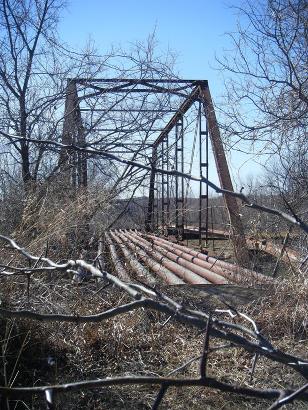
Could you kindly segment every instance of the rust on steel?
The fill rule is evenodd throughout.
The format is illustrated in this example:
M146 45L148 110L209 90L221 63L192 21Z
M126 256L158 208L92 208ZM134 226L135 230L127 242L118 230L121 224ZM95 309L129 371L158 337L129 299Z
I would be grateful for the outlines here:
M291 261L293 262L297 262L300 260L300 256L298 252L285 246L283 250L283 245L276 244L271 241L267 239L257 239L249 238L247 241L250 247L254 249L261 250L278 258L281 254L280 258L287 263Z
M200 85L200 96L203 102L204 111L207 119L208 120L209 134L212 145L212 147L221 188L231 191L234 190L226 158L214 107L209 89L208 85ZM239 263L244 266L249 266L249 256L242 222L240 217L239 206L236 198L232 196L224 194L224 198L228 212L232 229L232 240L236 258Z
M152 168L150 176L149 194L148 203L147 215L146 222L146 230L149 231L153 231L153 227L152 224L154 216L154 201L155 197L154 193L155 185L155 179L156 175L155 170L157 163L157 147L153 145L151 163Z
M178 121L189 109L196 100L198 100L200 92L199 87L200 86L196 86L188 97L181 105L178 110L166 125L164 129L158 137L153 143L153 147L157 147L163 140L166 135L171 131ZM205 84L207 84L207 81L204 81ZM201 83L203 82L197 82L199 83L197 84Z
M215 284L227 284L228 282L225 277L218 274L216 270L209 270L209 265L202 260L197 258L197 257L175 247L174 247L172 243L165 241L160 238L153 236L151 236L155 244L160 245L159 249L165 248L167 251L166 256L171 252L171 257L176 259L179 264L182 259L188 261L188 265L192 271L194 271L204 277L212 283Z
M163 130L153 144L152 159L151 163L152 165L152 169L150 177L150 181L148 203L148 209L146 221L146 231L153 231L154 207L154 198L155 182L156 174L155 169L157 162L157 150L158 146L162 143L164 139L168 134L176 125L179 120L189 109L198 97L199 93L199 88L200 87L196 86L191 93L187 99L186 98L177 111L168 122Z
M225 284L228 282L225 279L213 272L212 272L205 268L195 263L196 262L184 256L183 252L179 251L179 252L171 246L169 247L165 247L161 245L161 242L154 237L152 247L154 250L159 252L166 257L171 260L175 262L179 265L191 271L205 279L208 283ZM139 241L143 241L142 240L139 236ZM136 238L139 235L135 234Z
M201 253L190 248L150 234L144 234L140 232L131 230L115 230L106 235L107 243L112 261L116 268L117 274L123 278L125 275L127 281L127 270L123 267L130 265L130 273L135 275L145 282L151 285L158 280L171 285L185 284L221 284L236 283L240 284L249 283L269 284L274 282L273 278L268 277L264 275ZM120 250L120 256L116 251Z
M133 233L125 232L125 236L134 242L146 251L152 257L183 280L184 282L192 284L208 284L209 282L199 275L189 269L185 267L180 265L173 260L169 259L166 255L154 249L150 242L143 239L139 236Z
M225 261L220 260L212 256L209 256L185 246L174 243L162 238L158 238L153 235L146 235L152 238L157 238L160 242L165 244L174 249L174 251L177 249L185 253L194 257L193 262L199 265L202 260L201 266L205 267L209 270L215 272L229 281L239 283L243 283L246 281L256 283L264 284L269 283L273 283L274 281L272 278L251 270L242 267L238 265L229 263Z
M119 278L124 281L130 282L132 280L131 279L127 271L123 265L116 251L115 245L109 236L108 233L105 233L106 242L109 249L110 256L115 270Z
M212 146L221 188L233 192L233 187L223 146L208 83L206 80L152 79L93 79L76 78L68 80L66 93L65 110L62 141L65 145L77 145L82 148L86 145L85 138L85 132L81 116L80 102L92 96L96 96L110 92L126 92L167 93L183 98L182 103L161 131L158 137L152 144L153 151L148 204L148 210L146 218L146 227L148 231L153 230L156 167L157 157L157 149L172 129L176 127L182 117L192 106L196 101L203 105L203 113L208 125L209 136ZM249 266L249 259L243 227L240 217L237 199L229 195L224 195L225 203L227 208L232 229L232 238L235 255L239 263L245 266ZM70 152L64 148L60 156L60 168L69 179L73 186L87 185L87 160L86 153L82 150ZM90 93L85 93L79 98L77 89L80 85L91 88ZM176 202L183 204L183 197ZM206 233L208 228L206 221ZM184 181L182 176L182 187ZM181 194L183 195L183 188Z
M127 238L123 232L116 232L116 234L122 239L124 244L128 246L142 261L145 265L149 267L149 269L158 275L160 279L161 279L168 284L173 285L184 284L185 282L171 271L164 266L160 263L151 258L141 247L131 241L131 239Z
M204 113L208 123L209 138L211 142L217 170L221 187L226 190L233 191L233 186L226 158L218 124L209 88L207 81L198 81L188 98L184 101L177 112L173 116L153 144L155 152L165 137L176 125L180 117L188 111L195 101L200 101L203 103ZM227 208L232 229L232 239L235 255L238 262L244 266L249 266L249 256L242 222L240 218L239 206L236 198L229 195L224 195L225 203ZM151 176L151 180L149 194L148 211L146 225L148 231L152 230L151 229L153 218L155 171L153 170Z
M150 285L154 286L156 282L154 277L150 273L148 269L147 269L140 263L131 250L130 251L124 242L124 241L113 232L110 232L110 235L114 240L117 244L121 250L125 259L130 266L131 270L138 276L138 279L146 282Z
M62 143L65 145L76 145L81 148L85 147L85 130L82 121L77 89L77 84L75 80L68 79L66 90L64 117L62 139ZM70 152L65 148L60 151L59 165L62 178L69 183L71 183L74 187L79 186L87 186L87 153L82 151L74 151Z

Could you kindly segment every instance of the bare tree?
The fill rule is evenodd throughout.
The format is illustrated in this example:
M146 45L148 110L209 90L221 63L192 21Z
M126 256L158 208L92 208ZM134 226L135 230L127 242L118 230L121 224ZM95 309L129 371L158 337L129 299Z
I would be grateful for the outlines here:
M298 144L294 144L290 148L289 144L280 154L277 160L272 161L267 168L265 179L265 186L268 187L270 192L279 198L280 206L282 208L304 220L307 220L308 214L308 155L307 144L302 145Z
M3 163L10 163L15 170L21 169L21 178L19 188L27 194L32 192L38 181L45 181L58 174L61 166L61 155L51 147L45 144L35 144L28 140L59 141L63 138L63 120L72 113L65 111L64 106L68 78L92 79L97 77L160 78L169 78L173 70L173 54L157 55L156 48L155 32L144 42L139 42L131 46L131 50L113 49L101 56L96 50L93 43L89 43L83 50L75 51L58 39L56 30L59 16L65 4L60 0L26 0L20 1L0 0L0 29L1 33L0 52L0 143L2 150ZM123 99L114 94L107 97L105 91L91 90L92 98L86 95L86 85L80 84L79 89L84 108L89 108L89 114L85 119L84 139L88 146L100 146L110 151L123 145L120 134L125 135L122 131L102 135L94 129L100 126L112 126L112 113L108 110L95 116L95 109L110 105L120 104ZM113 179L115 187L124 179L122 173L102 160L93 159L89 156L89 175L99 175L100 180L106 180L106 175L110 186ZM132 134L130 128L140 128L154 120L146 117L145 113L128 118L124 106L117 106L117 110L123 108L123 114L117 127L127 129L126 134ZM141 184L141 179L129 168L126 172L126 184L137 178L137 184ZM39 196L32 199L29 212L35 214L33 207L38 203L44 192L36 192ZM163 106L168 103L168 99L159 104ZM115 192L123 190L123 183ZM13 139L16 135L22 138L19 140ZM5 170L10 176L10 167ZM147 101L139 103L144 107ZM130 154L135 155L130 146ZM108 173L113 177L108 179Z
M25 140L17 142L10 138L10 135L18 135L24 138L33 138L51 140L61 139L67 78L94 78L98 76L111 77L151 78L170 77L173 67L173 54L168 52L165 56L157 55L155 47L156 43L154 32L145 42L139 42L131 46L131 50L112 49L103 56L99 55L91 42L82 51L73 51L56 37L57 21L65 4L60 0L26 0L20 1L2 0L0 6L0 29L2 36L0 44L0 108L1 124L0 133L11 141L12 148L10 154L21 164L22 178L25 185L32 181L36 181L40 173L45 177L47 172L53 169L50 164L57 165L57 158L41 144L39 149ZM88 119L87 135L92 133L96 145L100 143L100 137L93 133L93 128L108 117L108 111L99 118L94 118L92 113ZM90 109L94 111L100 99L98 91L96 98L92 99ZM110 146L118 136L113 134L104 139ZM146 121L139 118L130 119L138 127ZM83 100L87 101L87 96L83 95Z
M60 89L53 77L59 73L60 68L57 64L54 49L51 44L57 24L59 11L63 4L59 0L20 1L2 0L0 7L0 27L2 36L0 46L0 105L2 124L2 134L16 134L26 137L33 137L44 134L50 136L48 129L50 120L55 114L55 102ZM44 146L38 150L33 149L28 142L22 140L18 143L11 141L14 148L12 154L17 153L16 159L21 163L22 177L25 187L31 181L36 180L44 151Z
M303 212L303 205L307 210L307 159L308 147L307 130L308 108L308 82L307 78L308 56L307 48L308 44L308 6L306 0L264 0L257 2L248 1L243 8L235 8L239 13L240 20L235 33L228 33L234 48L218 59L219 66L227 75L222 119L226 143L230 146L249 152L253 150L260 153L260 162L264 163L267 177L264 185L268 185L279 200L282 207L293 213Z
M43 145L38 148L24 139L18 142L9 137L12 135L18 135L24 138L59 140L61 136L64 107L64 99L67 77L76 75L87 76L95 75L109 57L99 58L96 54L93 44L89 44L79 52L72 51L59 40L57 34L57 27L58 21L65 4L63 0L0 0L0 30L1 34L0 49L0 110L1 124L0 133L4 138L0 143L5 145L9 139L10 145L5 151L15 163L19 163L21 167L22 179L25 190L35 181L46 176L57 169L57 157Z
M239 8L241 19L235 34L229 34L234 47L232 52L226 54L218 60L221 68L232 75L226 82L226 126L229 130L228 137L235 136L242 139L254 142L259 141L272 144L265 148L278 152L283 148L285 143L304 143L306 139L308 108L307 52L308 34L307 21L308 11L307 2L303 0L265 0L257 3L248 1L246 8Z

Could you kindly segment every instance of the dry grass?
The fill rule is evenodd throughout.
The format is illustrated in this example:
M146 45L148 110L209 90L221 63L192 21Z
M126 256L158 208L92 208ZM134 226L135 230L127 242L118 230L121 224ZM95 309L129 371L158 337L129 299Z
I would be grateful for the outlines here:
M192 358L200 356L204 337L194 329L171 320L163 327L166 317L156 312L139 310L99 324L39 323L32 321L2 321L0 329L1 347L8 340L7 375L15 377L14 385L37 385L70 382L80 380L133 374L159 376L166 375ZM212 292L185 287L163 289L178 301L206 311L225 306L223 301L236 305L238 309L252 316L265 336L269 337L275 346L304 358L307 354L307 338L308 284L306 279L298 270L264 293L235 287L227 292L227 287L217 287L218 291ZM92 196L88 193L75 198L57 193L51 189L42 196L34 199L31 208L35 208L36 218L29 212L29 220L24 216L24 223L19 235L35 254L43 252L48 241L50 256L58 259L71 256L76 257L83 246L83 239L88 238L89 223L99 208L108 213L109 201L104 191L99 197L97 189ZM55 272L52 276L42 274L32 278L28 298L26 277L1 278L0 299L4 305L14 309L25 308L47 313L88 314L100 312L128 301L127 295L116 289L92 282L76 287L67 275ZM253 357L242 349L232 348L214 352L209 355L208 370L210 375L220 380L242 385L274 388L300 386L303 380L291 370L263 358L259 359L252 381L249 376ZM146 386L132 387L123 386L58 395L56 408L65 410L80 409L150 409L157 394L157 387ZM241 397L205 388L169 388L160 409L187 409L196 410L201 408L230 410L243 409L263 410L268 404L263 401ZM198 363L194 362L176 374L194 377L198 374ZM44 404L39 397L34 397L25 404L32 410L44 408ZM24 403L12 403L11 409L27 409ZM305 405L296 402L290 409L304 409ZM0 369L1 385L4 377L3 360ZM221 341L211 340L211 347L217 346ZM5 332L8 327L12 329L8 339ZM14 366L21 351L20 357L14 371ZM105 218L101 228L109 222ZM84 226L80 221L88 221Z
M92 186L88 189L79 189L79 192L66 190L56 183L45 185L36 189L34 193L28 196L27 200L23 213L22 222L14 234L15 238L26 246L34 253L39 253L44 252L47 246L51 257L62 258L74 257L77 256L82 248L88 246L88 243L94 230L93 223L95 223L95 230L96 234L105 229L109 221L108 215L112 214L110 196L111 194L100 186ZM100 216L99 223L96 220L98 215ZM100 215L104 215L103 219Z
M165 316L154 312L140 310L99 324L90 324L76 325L65 323L38 323L30 321L14 321L15 336L11 341L11 360L16 357L25 334L29 332L29 340L24 348L18 367L19 372L14 385L56 383L111 376L135 374L144 375L165 375L190 359L199 355L202 348L203 336L197 334L196 330L170 320L164 327ZM30 300L26 300L25 282L21 279L13 284L10 280L2 286L1 294L10 294L9 306L16 308L31 306L40 311L86 314L98 312L128 301L127 296L120 291L110 287L103 289L92 283L76 287L68 280L60 277L47 284L42 276L31 284ZM307 330L303 326L303 318L307 302L304 296L304 291L299 284L286 283L272 292L267 297L246 305L239 308L253 316L266 335L270 335L274 345L286 351L305 356L307 349ZM252 383L250 380L250 370L253 357L242 349L233 348L211 353L209 361L209 374L221 380L238 384L262 387L298 386L302 382L300 377L289 369L263 358L259 360ZM68 410L77 408L98 409L150 409L157 393L157 387L127 387L123 386L58 396L58 408ZM168 392L162 404L161 409L198 409L202 408L215 409L266 409L265 402L232 395L205 388L171 388ZM196 361L177 375L194 376L198 375L198 365ZM203 310L222 305L218 297L204 303ZM33 399L30 409L38 409L44 407L39 398ZM291 303L291 291L298 292L296 310ZM182 301L182 296L170 290L172 296ZM303 405L297 403L289 408L304 409ZM287 295L290 295L290 300L282 307ZM48 364L48 357L52 358L55 364ZM212 346L222 343L213 339ZM291 316L286 313L287 308Z
M289 275L287 279L280 279L267 296L260 299L257 304L250 306L250 313L256 320L259 324L260 328L270 337L278 338L283 338L286 336L295 338L297 340L306 339L308 335L308 296L308 283L307 276L298 272L297 274Z

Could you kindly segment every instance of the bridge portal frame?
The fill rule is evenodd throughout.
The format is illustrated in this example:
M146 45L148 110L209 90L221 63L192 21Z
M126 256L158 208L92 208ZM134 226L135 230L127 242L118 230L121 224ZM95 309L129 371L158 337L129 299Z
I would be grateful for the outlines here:
M162 150L162 168L168 167L168 157L163 155L168 143L168 136L171 130L176 129L175 167L177 171L183 172L183 151L184 147L183 124L183 117L195 102L199 103L199 110L205 120L206 127L203 131L200 122L199 126L199 143L202 148L202 137L205 136L205 151L200 149L199 157L200 169L200 177L204 177L199 187L199 239L201 247L203 239L207 239L208 229L208 185L203 183L208 179L208 144L210 139L221 188L233 192L233 186L214 108L207 80L152 79L126 79L122 78L98 79L75 78L68 79L63 130L63 142L67 145L73 145L86 146L86 137L82 120L80 104L81 99L78 95L77 84L82 85L91 89L94 96L110 92L125 93L141 92L151 93L171 93L186 98L177 110L169 110L173 115L152 145L152 153L147 215L145 223L146 230L153 231L155 214L155 184L158 174L157 170L158 150ZM232 239L237 260L245 266L248 262L248 256L243 226L239 213L239 206L236 198L224 193L224 199L229 216L232 233ZM69 153L64 150L60 155L59 167L67 175L74 185L87 185L87 157L85 153ZM176 176L176 206L175 215L177 236L180 238L184 236L184 214L185 210L184 197L184 176ZM162 176L162 199L161 203L163 225L167 226L168 218L170 214L170 204L168 196L170 191L169 176ZM183 93L188 89L192 90L188 96ZM205 220L202 216L205 209Z

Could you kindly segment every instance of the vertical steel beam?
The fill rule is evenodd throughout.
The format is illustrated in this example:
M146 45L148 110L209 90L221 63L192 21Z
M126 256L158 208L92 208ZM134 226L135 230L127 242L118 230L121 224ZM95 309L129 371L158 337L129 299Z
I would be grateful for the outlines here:
M208 185L205 184L200 181L199 188L199 245L202 250L204 243L206 247L208 244L208 223L209 219L208 215L209 209ZM208 152L209 148L208 141L208 122L206 118L206 127L204 131L203 126L201 105L201 102L199 102L199 111L198 115L199 123L199 161L200 177L204 177L208 179L209 163L208 158L209 160Z
M157 166L157 148L158 147L154 146L152 152L151 165L152 167L150 175L149 191L147 215L145 226L147 231L149 232L153 232L154 230L153 224L154 218L154 211L155 189L155 184L156 172L155 170Z
M154 204L155 227L155 230L159 229L160 225L160 211L159 203L161 190L161 186L158 186L161 184L162 178L162 174L158 175L155 181L154 192L155 199ZM159 146L160 150L158 152L157 160L158 168L162 167L161 166L161 158L162 160L161 151L161 145Z
M200 84L200 96L203 102L204 109L206 118L207 118L212 147L221 187L228 190L233 191L233 187L223 146L212 100L209 88L207 84ZM235 255L238 262L245 266L249 266L249 256L242 222L240 218L238 202L233 196L228 195L224 195L224 199L228 210L232 231L232 238Z
M175 179L175 225L176 235L178 239L179 218L178 200L179 198L179 184L178 177L176 174ZM179 167L178 160L178 127L176 123L175 130L175 170L178 171L178 165Z
M207 244L208 242L208 238L209 218L209 187L206 183L205 196L206 194L205 201L205 238ZM208 121L206 118L206 128L205 132L206 138L205 158L206 168L206 179L210 178L209 177L209 138L208 125Z
M180 225L180 234L183 240L184 238L184 232L185 212L185 197L184 178L182 175L181 180L181 215L180 213L181 220ZM184 123L184 119L182 115L181 122L181 132L180 136L181 148L181 172L184 173Z
M168 175L163 174L162 172L161 178L162 182L161 191L161 218L162 232L164 233L166 229L166 227L168 215L167 206L168 208ZM168 168L168 157L167 144L168 136L166 136L162 141L161 145L162 149L162 162L161 166L162 170L164 170Z
M199 186L199 198L198 221L199 245L202 250L202 197L202 191L203 185L202 181L200 181ZM202 144L201 125L202 121L201 114L201 102L199 102L198 119L199 125L198 123L199 131L199 172L200 178L202 175L202 166L201 168L202 160Z
M62 139L62 143L66 145L75 145L83 148L85 145L85 135L81 117L81 115L78 98L76 82L73 80L68 80L66 91L64 119ZM73 185L74 187L79 186L87 186L87 153L74 151L70 152L65 148L60 151L59 165L62 176L66 182Z
M170 225L170 177L168 174L166 177L166 232L168 236L168 229ZM169 163L170 158L169 153L169 134L167 134L166 139L166 158L167 168Z
M176 176L175 180L176 186L176 199L175 204L176 208L175 211L176 233L178 239L181 240L184 238L184 176ZM183 116L180 116L176 124L175 129L176 133L175 150L175 167L176 171L181 171L179 172L184 173L184 143L183 120Z
M211 227L213 238L212 236L213 250L214 252L215 248L215 242L214 227L214 217L213 206L210 207L211 219Z

